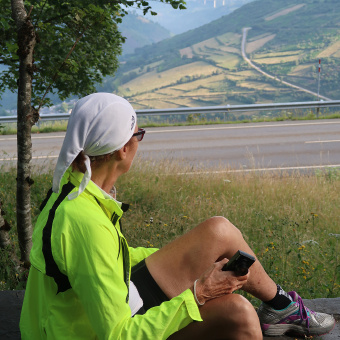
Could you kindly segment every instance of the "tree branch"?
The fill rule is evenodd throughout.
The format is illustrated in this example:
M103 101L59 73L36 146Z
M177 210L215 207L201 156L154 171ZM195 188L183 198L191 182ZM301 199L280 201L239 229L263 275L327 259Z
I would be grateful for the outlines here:
M33 25L35 28L36 26L36 24L40 18L40 16L42 13L44 8L47 3L47 0L45 0L45 2L41 8L40 12L37 17Z

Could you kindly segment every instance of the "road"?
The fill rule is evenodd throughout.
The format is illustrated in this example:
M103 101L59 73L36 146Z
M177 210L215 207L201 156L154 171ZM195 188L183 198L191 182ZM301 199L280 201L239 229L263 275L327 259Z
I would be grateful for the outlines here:
M191 167L196 171L209 169L208 171L216 170L251 171L255 169L305 169L329 167L340 167L340 119L334 120L293 121L262 123L232 124L182 127L148 128L145 137L139 146L139 155L144 159L160 160L165 159L182 163ZM32 138L33 148L33 162L47 167L54 165L62 143L64 133L34 134ZM16 163L16 136L0 136L0 164Z
M285 81L282 81L276 77L269 74L264 71L259 67L257 66L247 57L246 52L246 44L248 31L252 28L248 27L245 27L247 28L243 28L242 47L241 45L242 55L243 59L253 68L262 74L271 79L273 79L279 82L288 86L299 90L310 94L325 100L329 101L333 100L329 98L321 95L318 96L318 94L314 92L296 85L290 83Z

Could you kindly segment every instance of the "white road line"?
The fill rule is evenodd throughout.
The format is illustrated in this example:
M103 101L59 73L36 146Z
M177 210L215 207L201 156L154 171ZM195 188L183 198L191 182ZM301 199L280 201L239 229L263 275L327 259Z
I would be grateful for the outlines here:
M244 129L257 128L278 127L302 126L311 125L323 125L336 124L340 124L340 120L339 122L325 122L313 123L315 122L309 123L295 123L291 124L269 125L258 125L246 126L242 125L234 126L225 126L210 128L194 128L190 129L186 128L187 129L159 130L152 130L154 131L147 130L147 134L158 133L165 133L178 132L199 131L217 130L238 129Z
M50 155L52 156L47 155L45 156L36 156L32 157L32 160L39 159L49 159L58 158L58 155ZM19 159L16 157L12 157L14 158L0 158L0 161L16 161Z
M321 143L327 143L340 142L340 140L329 140L323 141L319 140L321 141L308 141L304 143L306 144Z
M66 136L62 135L64 136L42 136L36 137L38 136L32 136L32 139L50 139L59 138L63 138ZM0 141L14 140L18 140L17 139L16 137L9 137L7 138L0 138Z
M225 126L225 125L218 127L208 128L210 127L192 128L175 129L163 130L147 130L147 134L160 133L184 132L193 131L219 130L238 129L266 128L269 127L281 127L302 126L321 125L340 124L340 120L335 121L327 122L321 122L299 123L286 123L275 125L270 124L262 125L253 125L249 126L242 124L230 126ZM32 139L45 139L64 138L64 135L60 136L33 136L32 134ZM16 137L0 138L0 141L16 140Z
M214 171L203 171L191 172L177 173L177 175L192 175L213 174L234 173L250 172L265 171L276 171L293 170L314 169L335 168L340 168L340 164L336 164L338 165L330 165L310 166L288 167L269 168L251 169L228 170Z

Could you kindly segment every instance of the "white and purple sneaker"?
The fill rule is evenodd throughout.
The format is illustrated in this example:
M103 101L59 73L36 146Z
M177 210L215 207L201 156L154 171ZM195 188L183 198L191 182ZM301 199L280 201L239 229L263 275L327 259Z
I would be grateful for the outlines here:
M301 298L296 292L289 292L289 294L292 298L293 302L287 307L281 310L276 310L264 303L262 303L257 312L259 317L263 334L267 336L280 336L289 332L301 335L305 335L309 336L314 335L322 335L331 331L335 324L335 320L333 316L328 314L315 312L305 307Z

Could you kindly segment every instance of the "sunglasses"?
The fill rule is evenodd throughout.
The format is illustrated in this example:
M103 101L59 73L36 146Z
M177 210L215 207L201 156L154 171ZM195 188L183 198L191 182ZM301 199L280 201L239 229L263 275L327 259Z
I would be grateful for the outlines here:
M138 142L142 141L143 138L146 131L145 130L145 129L140 128L139 127L138 132L135 133L131 136L133 137L137 137Z

